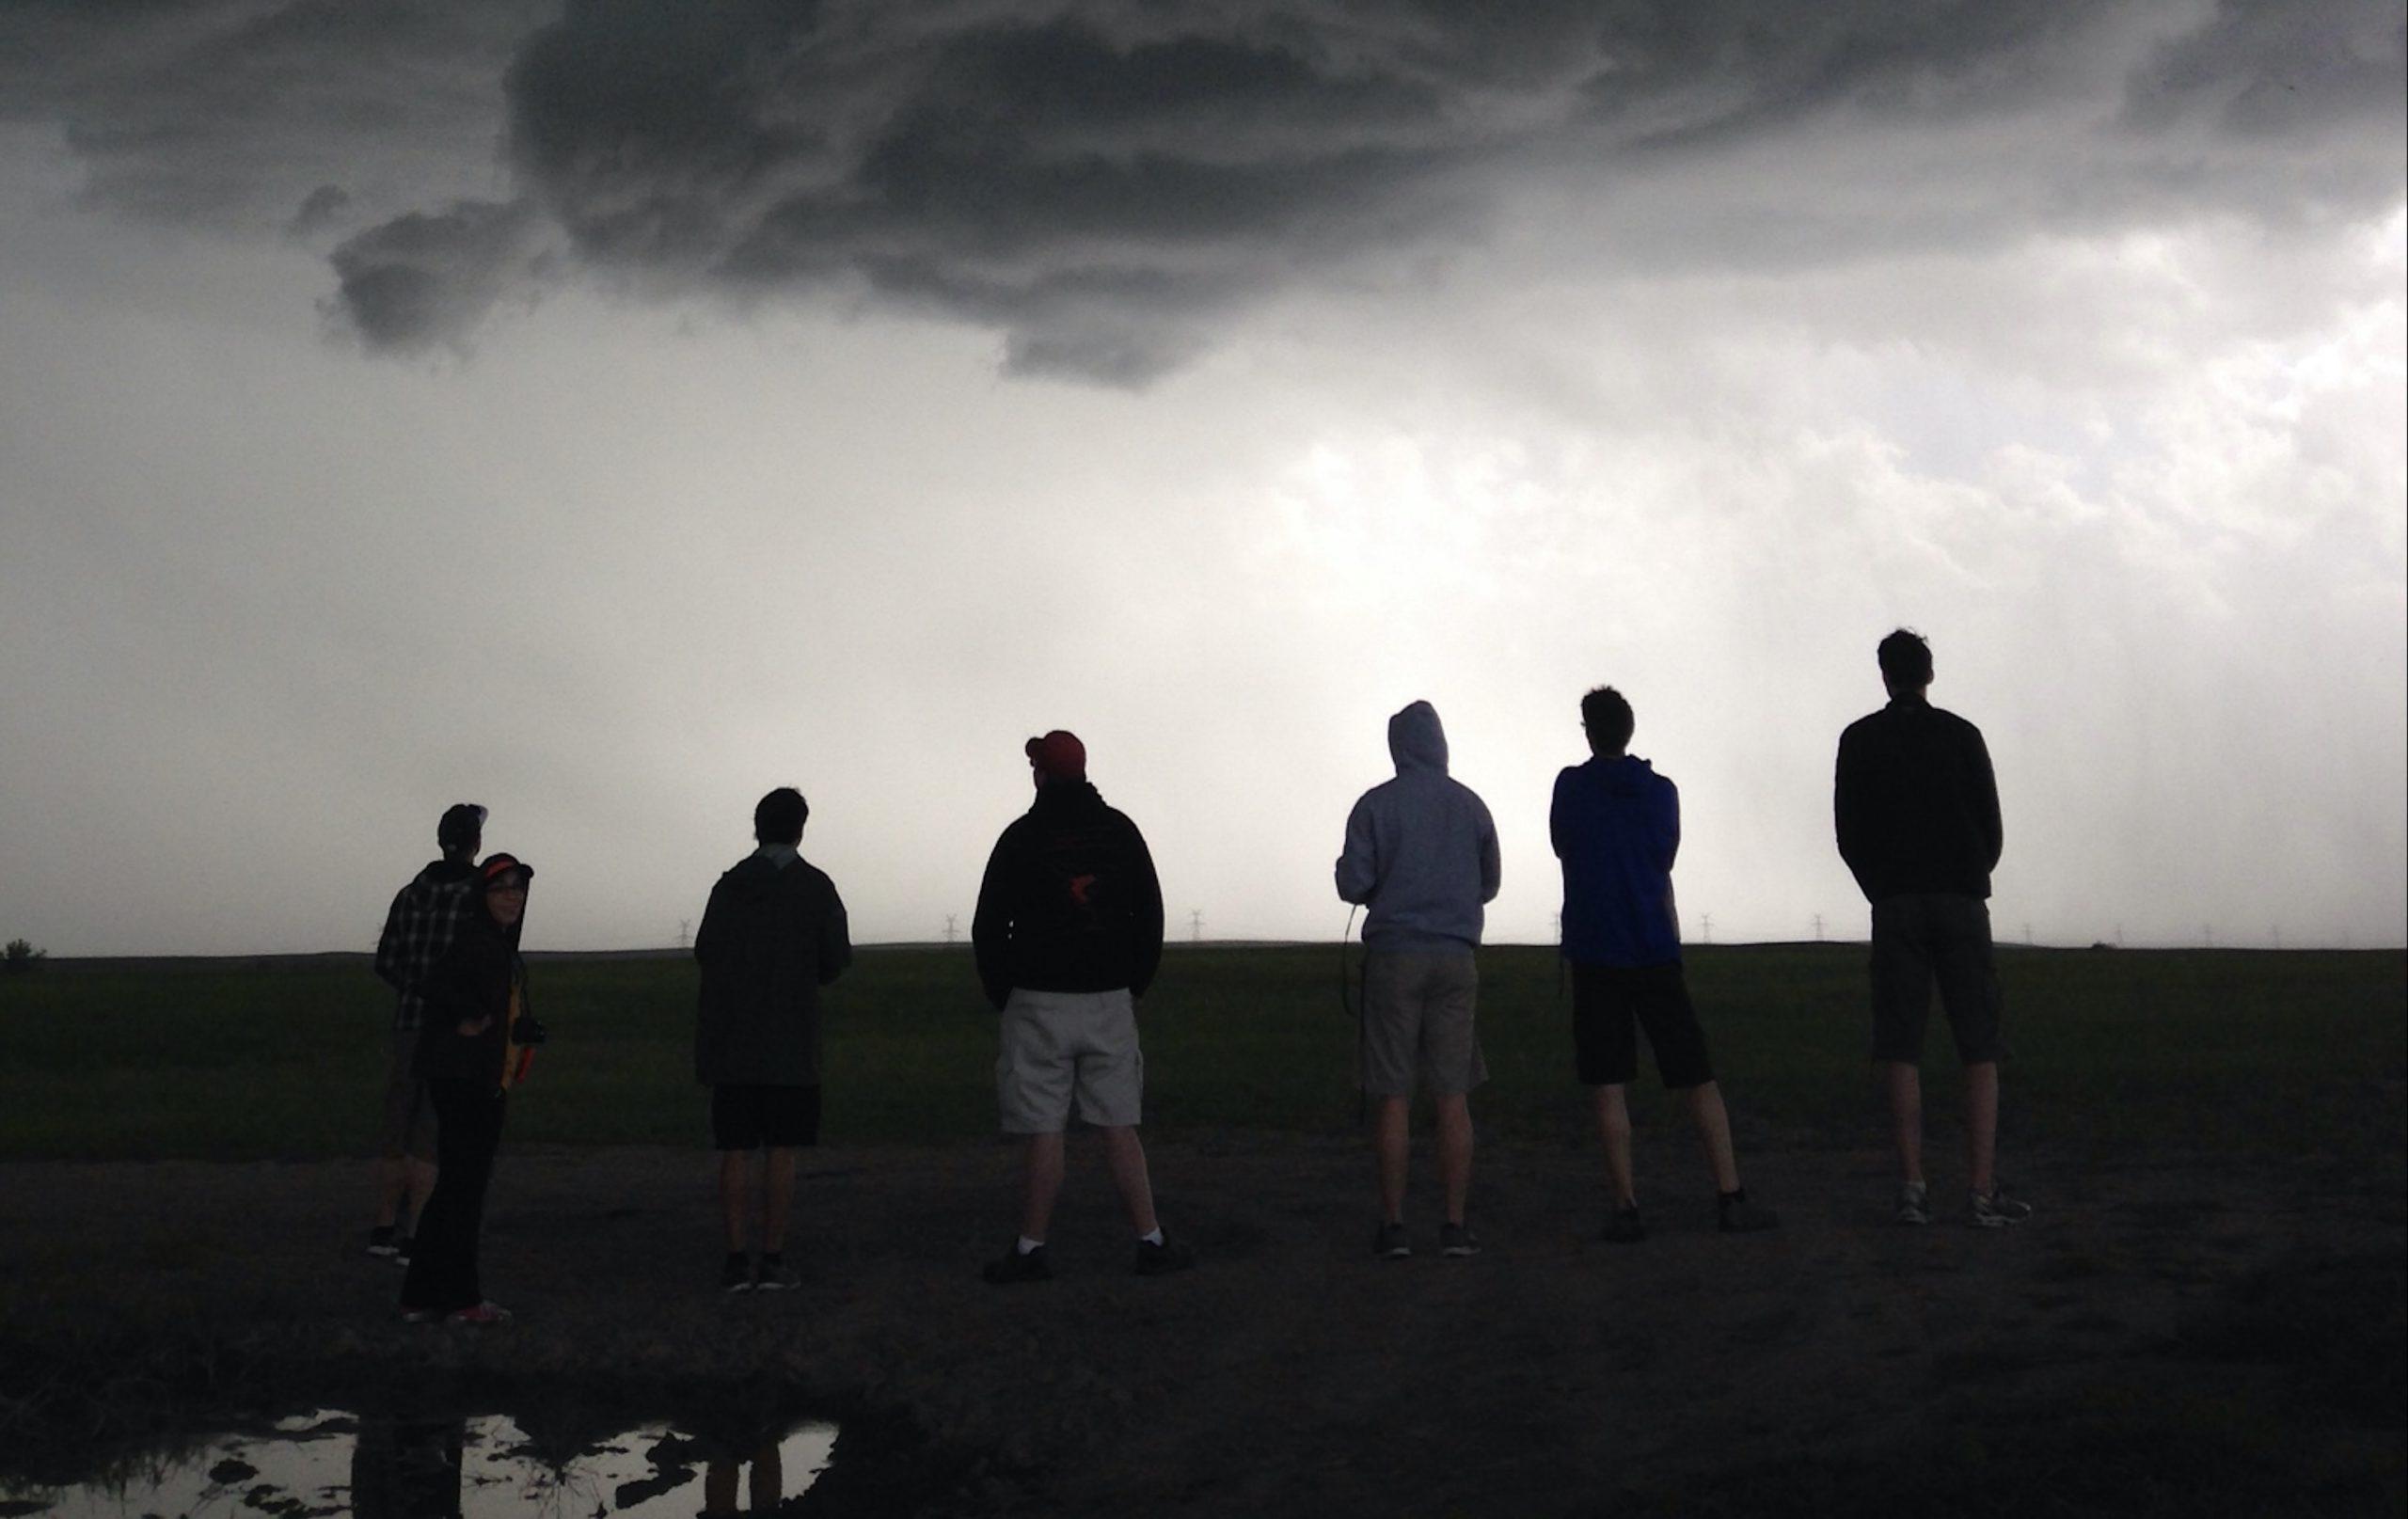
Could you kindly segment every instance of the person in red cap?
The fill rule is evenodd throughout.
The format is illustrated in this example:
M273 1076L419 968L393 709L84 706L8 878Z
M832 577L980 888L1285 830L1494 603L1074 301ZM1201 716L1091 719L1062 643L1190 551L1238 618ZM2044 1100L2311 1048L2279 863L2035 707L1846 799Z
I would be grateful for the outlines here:
M1003 1130L1023 1137L1025 1182L1021 1233L1010 1250L983 1269L986 1281L999 1285L1045 1279L1053 1274L1045 1242L1064 1167L1064 1131L1073 1111L1101 1131L1112 1175L1138 1237L1133 1267L1139 1275L1163 1274L1193 1264L1192 1251L1165 1238L1156 1217L1145 1155L1138 1134L1144 1073L1133 1008L1155 976L1163 945L1163 908L1158 880L1143 837L1129 817L1106 805L1087 778L1085 746L1069 732L1055 730L1024 744L1037 794L1028 812L1003 831L985 870L972 927L982 989L1001 1016L997 1082Z

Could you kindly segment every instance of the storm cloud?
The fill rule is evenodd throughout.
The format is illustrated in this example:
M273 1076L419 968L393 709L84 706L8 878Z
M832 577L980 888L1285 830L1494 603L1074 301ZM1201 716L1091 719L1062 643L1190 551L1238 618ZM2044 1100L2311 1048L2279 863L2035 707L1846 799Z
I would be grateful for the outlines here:
M1264 295L1314 285L1382 288L1415 258L1559 229L1592 261L1643 271L1720 264L1805 268L1904 243L1968 248L2055 227L2090 231L2148 217L2237 215L2280 224L2363 214L2397 196L2408 31L2388 0L1790 5L1765 0L1564 0L1506 8L1421 0L1186 5L573 0L563 9L458 0L386 7L224 0L216 4L23 7L0 33L15 116L60 120L101 198L153 214L202 219L249 216L351 234L333 254L334 310L375 349L464 342L509 301L562 280L592 280L637 299L824 297L926 311L999 332L1006 369L1140 385L1210 345L1217 319Z

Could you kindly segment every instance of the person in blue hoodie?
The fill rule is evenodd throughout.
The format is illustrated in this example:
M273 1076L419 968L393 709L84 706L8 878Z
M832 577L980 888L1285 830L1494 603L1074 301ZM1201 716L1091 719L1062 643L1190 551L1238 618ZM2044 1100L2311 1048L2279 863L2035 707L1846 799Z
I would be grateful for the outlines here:
M1361 1081L1376 1104L1373 1123L1380 1215L1372 1248L1384 1259L1411 1255L1402 1217L1409 1148L1409 1111L1417 1084L1433 1095L1445 1214L1439 1239L1444 1255L1466 1258L1479 1250L1465 1213L1474 1149L1467 1094L1487 1078L1474 1021L1478 981L1474 955L1483 928L1483 907L1500 889L1500 861L1495 826L1481 799L1448 775L1448 748L1438 716L1428 701L1416 701L1389 719L1388 744L1397 777L1367 792L1352 809L1335 872L1339 897L1366 908Z
M1726 1111L1702 1029L1687 989L1671 874L1680 841L1679 800L1674 783L1625 751L1636 727L1633 710L1620 692L1608 686L1589 691L1580 704L1591 759L1558 775L1550 810L1550 836L1564 877L1560 951L1572 971L1576 1062L1579 1081L1591 1088L1613 1196L1602 1238L1627 1244L1646 1238L1635 1193L1626 1088L1637 1071L1637 1030L1643 1025L1665 1087L1680 1093L1702 1139L1718 1194L1718 1223L1724 1232L1750 1232L1778 1226L1774 1212L1749 1198L1739 1180Z

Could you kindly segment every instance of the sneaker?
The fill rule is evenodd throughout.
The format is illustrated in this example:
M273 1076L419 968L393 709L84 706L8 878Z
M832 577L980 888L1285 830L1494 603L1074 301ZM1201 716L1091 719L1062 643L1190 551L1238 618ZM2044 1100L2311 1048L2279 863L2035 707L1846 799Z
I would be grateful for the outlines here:
M1743 1190L1735 1194L1718 1196L1718 1227L1722 1233L1746 1233L1777 1229L1780 1226L1778 1214L1772 1210L1751 1200Z
M1645 1241L1647 1233L1639 1207L1635 1202L1616 1207L1609 1212L1600 1237L1606 1242L1628 1244Z
M730 1253L724 1260L720 1279L720 1287L722 1292L731 1294L752 1290L754 1285L751 1264L746 1256L740 1253Z
M2017 1225L2028 1219L2032 1211L2029 1205L2009 1196L2003 1187L1995 1185L1989 1194L1972 1193L1970 1196L1969 1223L1973 1226L1985 1228L2000 1228Z
M1046 1247L1041 1244L1025 1253L1020 1252L1016 1243L1001 1258L986 1264L982 1271L982 1278L990 1285L1004 1285L1050 1279L1053 1274Z
M1895 1208L1895 1221L1900 1225L1920 1226L1931 1224L1933 1216L1929 1210L1926 1185L1921 1182L1908 1182L1901 1185Z
M406 1324L422 1324L436 1321L445 1317L443 1310L428 1308L403 1308L400 1314L401 1321Z
M1400 1259L1409 1258L1412 1253L1403 1226L1401 1222L1378 1225L1372 1248L1376 1258L1386 1259Z
M768 1253L761 1257L753 1276L753 1286L756 1290L770 1291L797 1290L802 1285L800 1274L792 1267L786 1264L780 1254Z
M1182 1242L1173 1242L1166 1238L1160 1242L1141 1239L1137 1243L1133 1265L1134 1274L1141 1276L1164 1275L1191 1268L1196 1264L1194 1251Z
M390 1259L398 1254L393 1226L385 1226L372 1228L364 1252L370 1257Z
M396 1267L405 1268L410 1264L414 1242L412 1236L401 1235L395 1238L391 1254L388 1258Z
M455 1310L445 1316L448 1323L478 1326L492 1325L509 1321L514 1316L511 1311L488 1300L470 1306Z
M1460 1258L1472 1257L1480 1253L1481 1246L1476 1236L1466 1224L1443 1224L1441 1229L1441 1252L1444 1257Z

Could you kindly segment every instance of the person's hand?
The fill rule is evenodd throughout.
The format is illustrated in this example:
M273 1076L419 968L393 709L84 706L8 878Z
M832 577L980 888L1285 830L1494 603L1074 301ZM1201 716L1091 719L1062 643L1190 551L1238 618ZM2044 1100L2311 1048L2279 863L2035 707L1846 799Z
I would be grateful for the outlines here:
M492 1024L492 1020L490 1016L475 1020L463 1020L456 1025L456 1032L461 1037L467 1038L477 1037L486 1031Z

